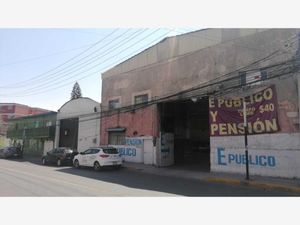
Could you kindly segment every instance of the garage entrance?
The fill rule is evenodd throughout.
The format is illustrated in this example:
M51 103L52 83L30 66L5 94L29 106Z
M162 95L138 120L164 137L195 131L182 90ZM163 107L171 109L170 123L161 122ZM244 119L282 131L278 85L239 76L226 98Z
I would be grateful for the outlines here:
M183 101L169 102L159 104L160 122L161 132L170 133L174 134L174 165L177 167L183 167L187 169L206 171L210 171L210 147L209 124L209 116L208 99L206 98L194 102L190 100Z
M60 120L60 130L59 143L59 147L68 147L72 149L77 150L78 134L79 121L78 118L73 118L69 119L64 119Z

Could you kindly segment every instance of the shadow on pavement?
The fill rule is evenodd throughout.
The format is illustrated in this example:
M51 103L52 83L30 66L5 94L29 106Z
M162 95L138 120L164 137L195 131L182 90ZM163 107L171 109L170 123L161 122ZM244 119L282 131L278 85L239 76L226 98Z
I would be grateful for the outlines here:
M76 168L62 168L56 170L65 173L84 177L125 186L131 188L155 191L173 194L177 195L194 197L199 196L207 197L218 196L226 197L243 196L288 196L288 193L270 192L263 190L246 187L239 187L223 184L210 183L198 180L170 177L151 174L143 173L138 171L122 168L119 170L111 169L107 169L97 172L92 169L88 168L74 169Z

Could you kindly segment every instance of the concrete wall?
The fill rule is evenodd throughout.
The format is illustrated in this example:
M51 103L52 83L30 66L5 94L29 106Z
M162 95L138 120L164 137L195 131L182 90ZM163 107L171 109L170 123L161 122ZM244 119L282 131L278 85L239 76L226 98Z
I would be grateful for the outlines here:
M102 75L102 100L103 110L107 109L108 101L115 97L120 97L121 106L131 105L134 93L147 91L153 98L157 98L191 88L238 69L264 58L275 52L273 57L258 63L247 68L258 68L287 60L294 56L298 48L298 36L299 29L270 29L266 30L244 29L212 29L214 40L206 40L202 37L196 37L194 33L168 39L108 71ZM252 168L254 173L262 175L275 175L289 177L298 176L296 162L289 164L287 159L293 159L299 152L299 106L298 91L297 80L291 82L284 79L278 79L275 83L278 90L278 114L281 132L277 134L251 136L249 140L249 151L262 159L270 153L275 159L278 167L267 168L263 166ZM218 165L217 157L218 149L225 149L230 155L243 149L243 137L211 137L211 170L218 171L239 172L240 168L234 165L230 166ZM127 113L103 119L102 130L104 141L108 139L105 133L107 127L122 126L127 128L126 135L131 135L132 127L137 127L144 120L136 120L138 111L132 117ZM148 118L145 126L156 124L153 119ZM157 132L148 135L159 137ZM291 111L286 110L292 106ZM199 31L198 34L206 34ZM290 118L296 113L296 117ZM139 130L145 130L142 126ZM288 173L289 167L292 172Z
M156 164L155 153L155 148L153 145L153 137L151 136L144 136L142 137L126 138L126 145L111 145L114 147L118 149L119 153L122 157L123 161L130 162L139 163L143 163L148 165L152 165Z
M192 52L202 49L224 42L228 41L233 40L239 37L243 37L249 35L264 31L265 29L207 29L203 30L192 32L188 34L180 35L163 39L163 40L151 47L133 57L118 65L103 74L103 78L104 78L122 73L138 68L153 64L170 59Z
M299 109L299 74L295 74L293 77L282 79L276 79L269 83L276 85L278 107L277 109L279 126L280 132L272 134L248 135L248 142L249 154L251 158L250 163L250 174L255 175L260 175L293 178L295 177L300 178L300 160L299 162L300 156ZM217 172L224 172L245 173L245 149L244 136L228 136L226 137L210 137L211 153L211 170Z
M100 145L100 103L88 98L79 98L70 101L64 104L59 110L57 114L55 146L58 147L59 142L60 124L60 120L70 118L79 118L78 135L78 143L77 147L79 152L83 151L90 147L95 147ZM96 112L94 111L96 107Z
M107 109L109 99L121 96L121 106L132 104L132 94L147 90L153 98L155 98L190 88L252 63L267 56L277 50L285 50L285 41L292 39L294 43L292 50L288 53L280 52L270 60L267 60L256 65L255 68L275 63L290 58L297 49L297 42L295 42L295 36L299 30L291 29L274 29L255 32L251 30L217 29L216 33L222 33L222 41L202 48L194 49L193 53L188 44L183 45L188 53L181 55L176 53L172 59L173 54L165 53L169 55L158 59L152 65L149 61L146 65L135 63L135 69L121 69L123 65L113 68L102 75L102 100L103 110ZM191 33L184 36L184 40L194 39L200 43L206 43L203 38L198 37ZM170 45L159 43L156 48L163 44L165 51L170 51ZM130 60L138 60L139 55ZM164 54L162 49L157 55ZM225 38L228 36L235 36L235 38ZM243 34L245 36L239 36L235 33ZM168 44L173 39L167 39ZM140 55L146 54L150 49ZM130 65L129 61L123 63ZM176 42L180 42L180 37Z
M52 149L53 149L54 145L54 141L50 140L48 140L44 141L43 155L47 155L45 154Z
M300 137L299 133L284 134L284 133L275 134L253 135L248 137L249 143L249 150L248 150L251 160L249 170L250 175L260 175L293 178L295 177L300 178L300 165L299 161L300 155ZM245 151L244 144L244 136L237 136L235 137L228 137L224 138L220 137L211 137L211 171L218 172L222 172L245 173L245 162L244 155Z

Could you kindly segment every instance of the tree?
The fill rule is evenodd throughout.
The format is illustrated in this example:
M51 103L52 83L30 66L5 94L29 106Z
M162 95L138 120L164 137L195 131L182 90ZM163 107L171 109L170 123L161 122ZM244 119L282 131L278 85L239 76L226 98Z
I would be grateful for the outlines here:
M73 87L73 89L71 95L71 100L76 99L82 97L81 90L81 89L78 83L76 82Z

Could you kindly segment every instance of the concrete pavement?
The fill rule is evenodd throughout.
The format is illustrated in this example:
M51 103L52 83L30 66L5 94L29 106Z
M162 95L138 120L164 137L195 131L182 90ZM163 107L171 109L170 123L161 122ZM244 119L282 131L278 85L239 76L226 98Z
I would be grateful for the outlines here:
M133 170L145 173L153 174L163 176L168 176L172 177L194 179L199 180L207 182L218 183L240 186L246 186L264 189L269 190L274 190L291 192L300 194L300 179L289 179L268 177L256 176L250 176L250 180L245 180L245 175L228 173L221 173L209 172L195 171L169 167L161 168L155 167L150 165L146 165L134 163L125 162L124 167L130 170Z
M147 165L136 163L123 162L123 168L126 170L155 175L169 177L184 179L191 179L209 183L215 183L231 185L245 187L252 187L267 190L282 191L294 193L300 196L300 179L289 179L269 177L255 176L250 176L250 180L246 181L245 179L245 175L242 174L224 173L206 172L194 170L188 170L183 168L177 167L156 167L151 165ZM20 161L27 161L32 162L36 164L41 164L41 159L36 157L26 157Z

